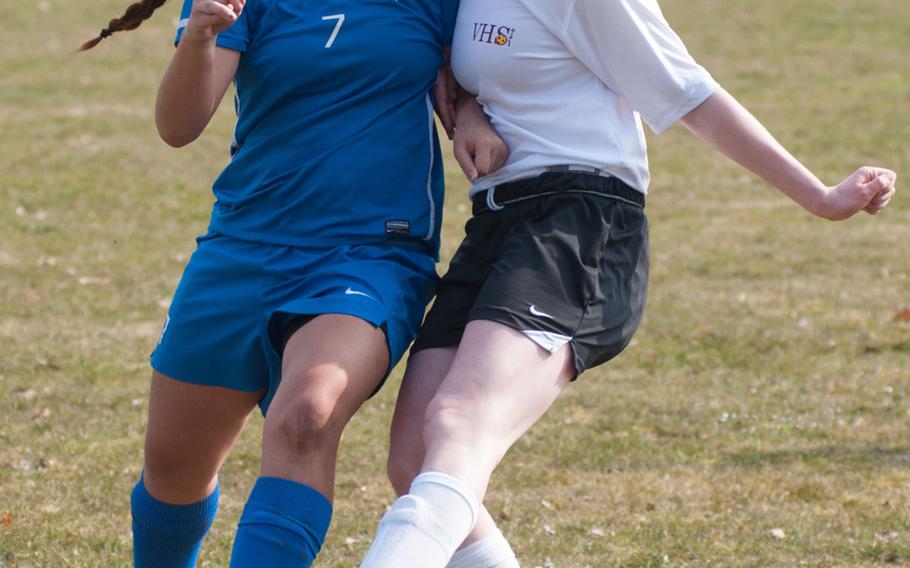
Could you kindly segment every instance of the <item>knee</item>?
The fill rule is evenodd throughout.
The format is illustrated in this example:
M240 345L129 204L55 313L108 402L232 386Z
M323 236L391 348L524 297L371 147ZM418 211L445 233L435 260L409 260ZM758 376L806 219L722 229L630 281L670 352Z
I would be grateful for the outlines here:
M200 491L204 492L217 474L217 464L210 463L206 460L193 459L193 451L188 448L183 448L171 441L148 438L145 445L143 476L147 487L160 493L164 490L168 493L186 491L193 493Z
M473 463L478 470L494 466L502 459L510 444L511 431L508 424L497 416L498 409L485 401L450 395L438 395L427 407L424 419L423 440L428 455L459 455Z
M318 381L313 381L314 387L306 388L272 404L267 415L264 428L265 443L270 446L280 446L284 452L303 453L328 445L336 445L340 439L346 420L337 414L338 392L331 385L337 381L336 377L323 377Z
M144 477L162 481L171 480L175 480L181 477L184 472L180 471L186 467L186 463L174 449L174 447L162 442L152 439L147 439L145 444L144 461Z
M468 416L467 410L470 406L470 401L461 400L445 395L436 395L428 405L424 416L423 433L424 444L428 447L439 441L466 436L471 437L479 425Z
M406 494L410 490L410 485L413 480L420 472L421 467L422 455L418 455L414 452L397 448L393 445L388 458L387 467L387 474L393 488L398 495Z

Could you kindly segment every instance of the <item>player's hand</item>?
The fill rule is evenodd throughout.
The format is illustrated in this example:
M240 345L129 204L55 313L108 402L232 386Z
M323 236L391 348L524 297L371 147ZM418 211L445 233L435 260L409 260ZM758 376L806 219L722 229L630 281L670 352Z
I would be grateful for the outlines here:
M194 0L191 12L184 35L205 41L212 41L219 34L235 23L241 14L245 4L245 0Z
M458 110L457 125L454 136L453 147L454 155L466 176L473 183L479 177L491 174L504 166L510 154L509 149L492 126L481 107L471 94L466 100L460 101Z
M861 210L871 214L876 214L888 205L895 193L896 187L897 174L890 170L872 167L863 167L836 186L829 188L827 193L823 198L817 214L829 220L845 220Z

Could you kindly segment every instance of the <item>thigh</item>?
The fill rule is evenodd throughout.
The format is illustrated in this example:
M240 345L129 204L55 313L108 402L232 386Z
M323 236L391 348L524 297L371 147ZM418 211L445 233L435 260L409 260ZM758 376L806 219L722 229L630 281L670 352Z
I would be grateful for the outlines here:
M562 391L574 373L571 361L571 350L566 346L553 353L541 348L521 333L497 322L479 320L469 323L448 373L437 390L436 398L457 405L459 413L465 416L475 416L487 426L496 425L498 429L489 433L514 440L540 418Z
M280 407L304 393L318 391L334 402L333 406L341 417L350 417L375 389L384 376L388 366L390 357L385 335L382 329L360 318L343 314L324 314L315 317L294 333L288 341L282 362L281 381L272 404Z
M428 423L424 433L427 450L423 470L443 471L457 475L482 496L491 473L507 451L550 407L574 375L570 349L565 345L554 353L543 349L523 334L500 323L478 320L468 324L450 370L441 384L428 409Z
M145 485L152 495L163 501L176 504L194 503L208 495L214 487L216 475L228 452L262 393L250 393L218 387L210 387L181 382L155 372L151 381L148 426L145 444Z

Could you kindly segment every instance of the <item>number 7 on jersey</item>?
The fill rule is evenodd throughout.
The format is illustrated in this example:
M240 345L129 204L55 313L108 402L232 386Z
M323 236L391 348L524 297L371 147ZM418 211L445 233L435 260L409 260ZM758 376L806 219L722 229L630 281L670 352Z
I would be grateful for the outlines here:
M322 21L337 20L335 27L327 42L324 47L327 49L332 47L340 31L345 19L345 14L337 14L335 15L330 15L322 17Z

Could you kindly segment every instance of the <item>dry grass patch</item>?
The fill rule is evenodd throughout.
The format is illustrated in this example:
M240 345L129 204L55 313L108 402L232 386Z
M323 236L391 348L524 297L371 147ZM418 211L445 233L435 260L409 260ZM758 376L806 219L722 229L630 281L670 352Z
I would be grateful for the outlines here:
M495 477L488 504L527 567L680 566L876 566L910 563L910 323L899 315L910 308L910 199L901 194L884 216L833 224L815 220L705 148L680 128L652 141L653 193L648 206L652 229L653 282L645 322L632 348L611 365L585 375L508 457ZM157 140L150 116L156 84L168 58L176 3L138 32L115 38L90 55L75 56L71 49L98 30L124 2L105 0L75 9L60 0L0 6L4 71L0 76L0 489L0 566L128 566L130 557L128 494L140 470L148 377L147 356L196 235L204 231L211 202L208 186L225 162L232 123L228 105L202 140L176 153ZM825 179L834 183L865 161L890 166L910 175L910 78L906 65L910 5L903 0L822 2L663 0L665 11L695 54L789 146ZM400 369L386 389L358 415L345 435L339 469L336 518L318 566L356 566L392 493L384 479L385 441ZM254 417L224 469L222 510L204 548L203 566L226 566L236 519L257 472L261 420ZM449 193L443 252L446 261L457 246L466 216L465 182L448 160Z

